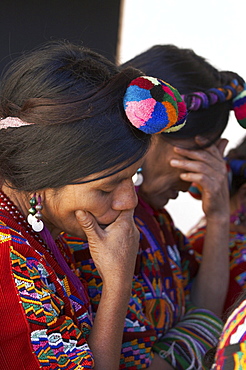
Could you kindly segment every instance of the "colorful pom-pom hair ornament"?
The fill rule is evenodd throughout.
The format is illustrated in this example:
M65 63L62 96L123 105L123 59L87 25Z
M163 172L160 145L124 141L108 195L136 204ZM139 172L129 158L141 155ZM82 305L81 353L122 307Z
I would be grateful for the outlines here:
M123 101L125 112L128 119L134 126L147 134L166 133L174 132L180 130L185 125L187 114L186 105L182 99L178 91L169 84L160 79L147 76L142 76L135 79L128 85Z

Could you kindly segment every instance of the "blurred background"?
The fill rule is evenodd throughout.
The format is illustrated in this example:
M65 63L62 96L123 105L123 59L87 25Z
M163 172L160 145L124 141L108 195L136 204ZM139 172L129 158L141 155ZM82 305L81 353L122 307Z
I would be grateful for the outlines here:
M202 2L195 0L60 0L0 0L0 73L7 64L25 50L29 50L46 41L60 39L81 43L104 55L113 61L120 63L124 62L152 46L156 44L174 44L180 47L190 48L205 58L216 67L221 70L231 70L236 72L246 79L245 50L245 18L246 4L245 0L207 0ZM166 207L181 230L185 233L192 227L203 214L200 201L194 200L188 193L181 193L177 200L171 200ZM241 139L246 132L237 124L232 112L229 124L223 135L229 142L226 151L235 146Z
M0 0L0 68L2 69L13 59L25 50L29 50L34 48L40 44L50 40L63 39L73 42L78 42L90 47L95 51L100 52L111 60L115 60L118 41L121 0L12 0Z

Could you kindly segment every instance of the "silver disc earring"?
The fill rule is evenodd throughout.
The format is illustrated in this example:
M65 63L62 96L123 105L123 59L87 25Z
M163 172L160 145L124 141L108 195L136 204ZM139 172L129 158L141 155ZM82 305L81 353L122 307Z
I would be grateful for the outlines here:
M33 230L33 231L38 232L42 231L44 227L44 224L42 220L41 221L42 216L41 211L43 207L41 203L41 197L42 196L38 195L38 201L36 197L36 192L31 198L29 202L31 206L31 207L29 210L29 214L27 218L28 223L30 224Z
M140 186L143 182L143 176L141 172L142 172L142 168L139 168L137 171L132 177L133 184L136 186Z

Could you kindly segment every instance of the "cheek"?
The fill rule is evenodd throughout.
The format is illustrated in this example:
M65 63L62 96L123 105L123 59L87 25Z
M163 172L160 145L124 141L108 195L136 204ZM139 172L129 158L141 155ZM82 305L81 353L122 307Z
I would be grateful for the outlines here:
M85 203L83 203L83 209L88 211L93 214L94 218L100 218L112 208L112 194L103 194L99 192L100 193L97 193Z

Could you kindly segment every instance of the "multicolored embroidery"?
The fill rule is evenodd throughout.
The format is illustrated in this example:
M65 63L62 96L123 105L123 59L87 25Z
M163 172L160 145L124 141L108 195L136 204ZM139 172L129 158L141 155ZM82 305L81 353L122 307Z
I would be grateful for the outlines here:
M232 313L228 319L224 327L216 354L215 363L213 367L214 370L244 370L246 367L246 300L244 300Z
M58 320L55 326L54 324L51 329L36 330L31 333L31 341L35 352L43 369L51 370L52 369L56 370L65 369L74 370L92 368L91 352L80 331L74 324L71 319L67 318L62 322Z
M1 297L0 310L4 310L5 301L7 297L11 300L11 308L6 316L6 326L1 327L0 342L1 350L6 349L2 356L5 356L10 346L2 341L9 341L13 344L13 348L18 348L18 353L14 351L15 360L15 367L20 360L20 368L25 358L29 361L29 368L36 369L38 362L41 369L48 370L55 370L66 369L73 370L92 369L94 365L93 357L86 341L91 329L91 319L87 309L76 295L67 278L57 264L42 246L30 236L24 238L20 226L6 216L5 211L0 211L5 213L0 221L0 262L9 261L9 271L7 262L1 266L0 287L0 293ZM5 277L9 279L9 286L4 281ZM8 335L12 326L12 337ZM5 225L8 221L10 226Z
M231 306L235 300L242 291L246 289L246 237L244 234L240 234L231 231L229 236L230 260L230 278L228 292L224 308L225 313ZM189 238L192 248L195 252L195 256L198 262L201 263L204 237L206 231L206 227L201 227L193 234Z
M156 213L147 211L140 201L135 213L135 222L140 231L140 249L137 257L135 273L133 280L132 293L125 322L120 369L127 369L132 370L149 368L154 355L154 351L158 352L164 348L158 349L155 343L161 343L169 349L174 341L178 343L173 353L174 358L179 362L180 348L184 353L187 348L187 341L184 336L184 332L187 331L188 341L193 347L193 351L186 353L185 365L192 366L195 355L199 356L197 369L201 364L201 358L207 350L215 345L217 341L222 328L222 321L208 311L187 307L185 301L185 289L196 273L198 265L190 251L188 240L175 228L171 219L166 210ZM65 234L64 235L70 249L73 253L82 277L88 282L88 289L94 315L96 314L102 289L102 282L91 257L87 243ZM176 336L169 340L173 334L173 329ZM187 369L181 365L177 369ZM165 359L171 363L170 358Z

